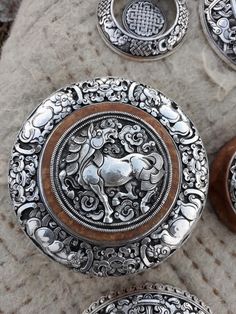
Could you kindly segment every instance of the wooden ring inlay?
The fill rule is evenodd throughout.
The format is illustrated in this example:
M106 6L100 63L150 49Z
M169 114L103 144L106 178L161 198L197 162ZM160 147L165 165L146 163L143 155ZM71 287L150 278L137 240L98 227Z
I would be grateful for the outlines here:
M117 244L135 239L142 234L145 234L151 231L166 215L172 207L178 193L180 182L181 184L181 169L178 152L172 138L162 124L155 118L142 110L130 105L114 103L102 103L100 104L95 104L84 107L71 114L60 123L51 134L45 146L44 152L41 157L41 164L39 176L41 181L41 188L47 204L50 210L59 223L61 223L71 232L75 235L93 242L97 242ZM170 155L172 172L172 179L169 193L164 203L160 209L151 219L139 226L131 230L127 230L120 232L111 232L94 230L89 228L75 220L63 210L58 201L53 190L50 178L50 167L53 153L58 142L62 136L69 128L80 120L99 112L108 112L110 111L127 113L139 118L152 127L157 132L164 142Z

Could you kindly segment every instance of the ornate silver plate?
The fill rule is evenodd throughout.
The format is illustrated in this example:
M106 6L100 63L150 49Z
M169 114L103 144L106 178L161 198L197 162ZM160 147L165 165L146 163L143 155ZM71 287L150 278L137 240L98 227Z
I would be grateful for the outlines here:
M116 276L134 273L159 264L174 252L187 238L198 220L205 204L208 187L208 165L206 153L199 135L192 123L176 104L160 92L137 82L115 78L103 78L83 82L61 89L42 102L24 123L13 148L9 174L9 186L15 212L25 232L43 252L58 262L83 273L104 276Z
M139 288L134 288L128 291L125 291L121 293L114 293L104 297L91 305L88 310L84 310L83 314L145 314L208 314L212 314L211 309L195 296L190 294L190 293L174 287L166 285L154 284L147 284Z
M170 7L163 10L161 1L147 0L130 0L123 9L122 19L114 13L114 7L117 1L113 0L100 0L98 7L98 29L107 44L117 52L130 57L141 58L141 60L149 60L158 59L171 53L182 41L187 31L189 14L185 0L169 0L164 3ZM168 13L172 11L176 12L174 18Z
M210 44L217 54L229 65L236 70L236 0L200 0L200 12L203 29L208 39Z
M220 149L211 165L210 186L209 196L212 204L219 218L232 232L236 232L236 138L233 138Z

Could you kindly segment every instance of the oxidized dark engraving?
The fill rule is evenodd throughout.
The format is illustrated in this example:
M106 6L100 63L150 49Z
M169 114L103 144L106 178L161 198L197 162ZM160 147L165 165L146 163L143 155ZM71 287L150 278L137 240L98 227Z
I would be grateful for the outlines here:
M119 53L123 54L130 57L141 57L147 60L157 59L166 56L179 46L187 32L189 17L189 12L186 4L186 0L174 0L176 8L176 16L174 21L167 21L167 17L162 12L161 8L154 1L146 0L134 0L127 4L127 5L123 12L122 26L115 17L113 8L114 2L113 0L100 0L98 7L98 29L108 45Z
M86 220L96 227L102 223L110 224L110 228L121 227L125 225L130 226L144 221L147 216L151 216L152 211L157 211L162 200L168 193L168 185L171 175L169 167L169 157L164 145L158 135L143 123L138 121L124 113L118 116L110 114L103 115L89 118L84 122L77 125L62 139L54 158L55 173L57 178L55 188L60 198L64 199L64 204L72 210L79 219L87 218ZM52 181L56 180L53 176Z
M231 66L236 67L236 0L201 0L205 2L201 5L201 12L203 21L203 25L210 40L213 44L220 56L224 58Z
M201 215L206 199L208 188L208 165L206 152L198 132L190 120L177 105L177 104L158 91L139 83L123 79L109 77L86 81L69 86L56 92L40 104L23 125L14 145L10 162L9 177L9 187L14 210L22 227L26 233L43 252L55 260L82 273L103 276L117 276L135 273L159 264L178 248L189 235ZM39 175L41 162L43 153L51 134L67 116L74 114L84 107L93 104L100 104L104 102L125 104L143 111L158 122L171 138L175 145L182 171L178 189L174 201L164 219L155 225L149 234L142 234L138 237L122 244L118 243L113 244L95 243L91 241L87 241L79 235L72 235L51 213L42 195ZM104 153L114 158L117 148L111 146L116 143L109 142L106 151L104 146ZM107 139L114 140L118 133L123 139L125 133L118 128L117 133L112 131L112 136L106 133ZM166 155L157 150L164 160ZM146 131L145 124L139 126ZM127 150L129 146L136 149L135 145L127 145ZM93 126L96 132L97 125L95 122ZM149 153L141 154L147 156Z
M159 34L164 29L166 21L165 17L161 11L155 4L148 0L145 1L141 0L135 0L128 5L125 9L123 15L123 22L126 29L137 36L146 37L151 37Z
M91 305L89 309L83 312L83 314L212 314L211 309L195 296L190 294L191 293L166 285L149 285L147 284L142 287L121 293L111 294L102 298Z

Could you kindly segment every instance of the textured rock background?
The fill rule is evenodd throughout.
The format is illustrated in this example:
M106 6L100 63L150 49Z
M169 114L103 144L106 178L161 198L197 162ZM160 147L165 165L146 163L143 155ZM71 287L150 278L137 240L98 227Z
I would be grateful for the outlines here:
M1 0L0 3L0 55L1 53L1 48L4 42L8 36L10 31L11 26L14 19L17 11L20 4L21 0Z
M236 112L236 73L228 68L211 50L201 30L198 14L198 0L188 1L191 12L190 27L185 44L172 55L162 61L147 63L137 63L118 56L105 46L96 29L96 9L97 1L71 0L43 0L37 1L23 0L10 36L3 49L0 64L0 190L0 313L80 313L93 301L112 290L122 289L131 285L148 281L169 283L189 290L210 305L216 314L234 314L236 307L235 291L236 287L236 237L219 222L209 204L197 227L184 247L159 267L136 276L114 279L89 278L70 271L44 257L24 235L18 226L10 202L7 189L8 158L15 136L23 121L35 106L56 89L70 83L98 76L114 75L138 80L159 89L179 103L197 125L202 136L211 159L220 147L236 134L235 124Z

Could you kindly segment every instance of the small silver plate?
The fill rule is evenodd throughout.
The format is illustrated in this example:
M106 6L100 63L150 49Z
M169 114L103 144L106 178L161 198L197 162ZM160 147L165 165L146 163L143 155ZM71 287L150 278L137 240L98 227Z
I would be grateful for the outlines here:
M200 0L200 14L203 30L208 39L209 43L216 53L230 66L236 71L236 0Z
M141 61L146 60L146 61L159 59L168 55L174 51L180 44L183 40L187 32L189 17L189 12L185 0L169 0L164 5L173 5L164 11L161 7L161 3L153 0L130 0L123 9L123 14L121 20L114 12L114 7L118 0L100 0L97 13L98 17L98 30L107 44L115 51L125 56L134 58ZM173 10L174 16L170 17Z
M152 284L147 284L142 287L131 289L122 293L115 293L104 297L91 305L88 310L86 310L81 314L154 314L212 314L211 309L195 296L190 294L190 293L174 287L166 285Z

